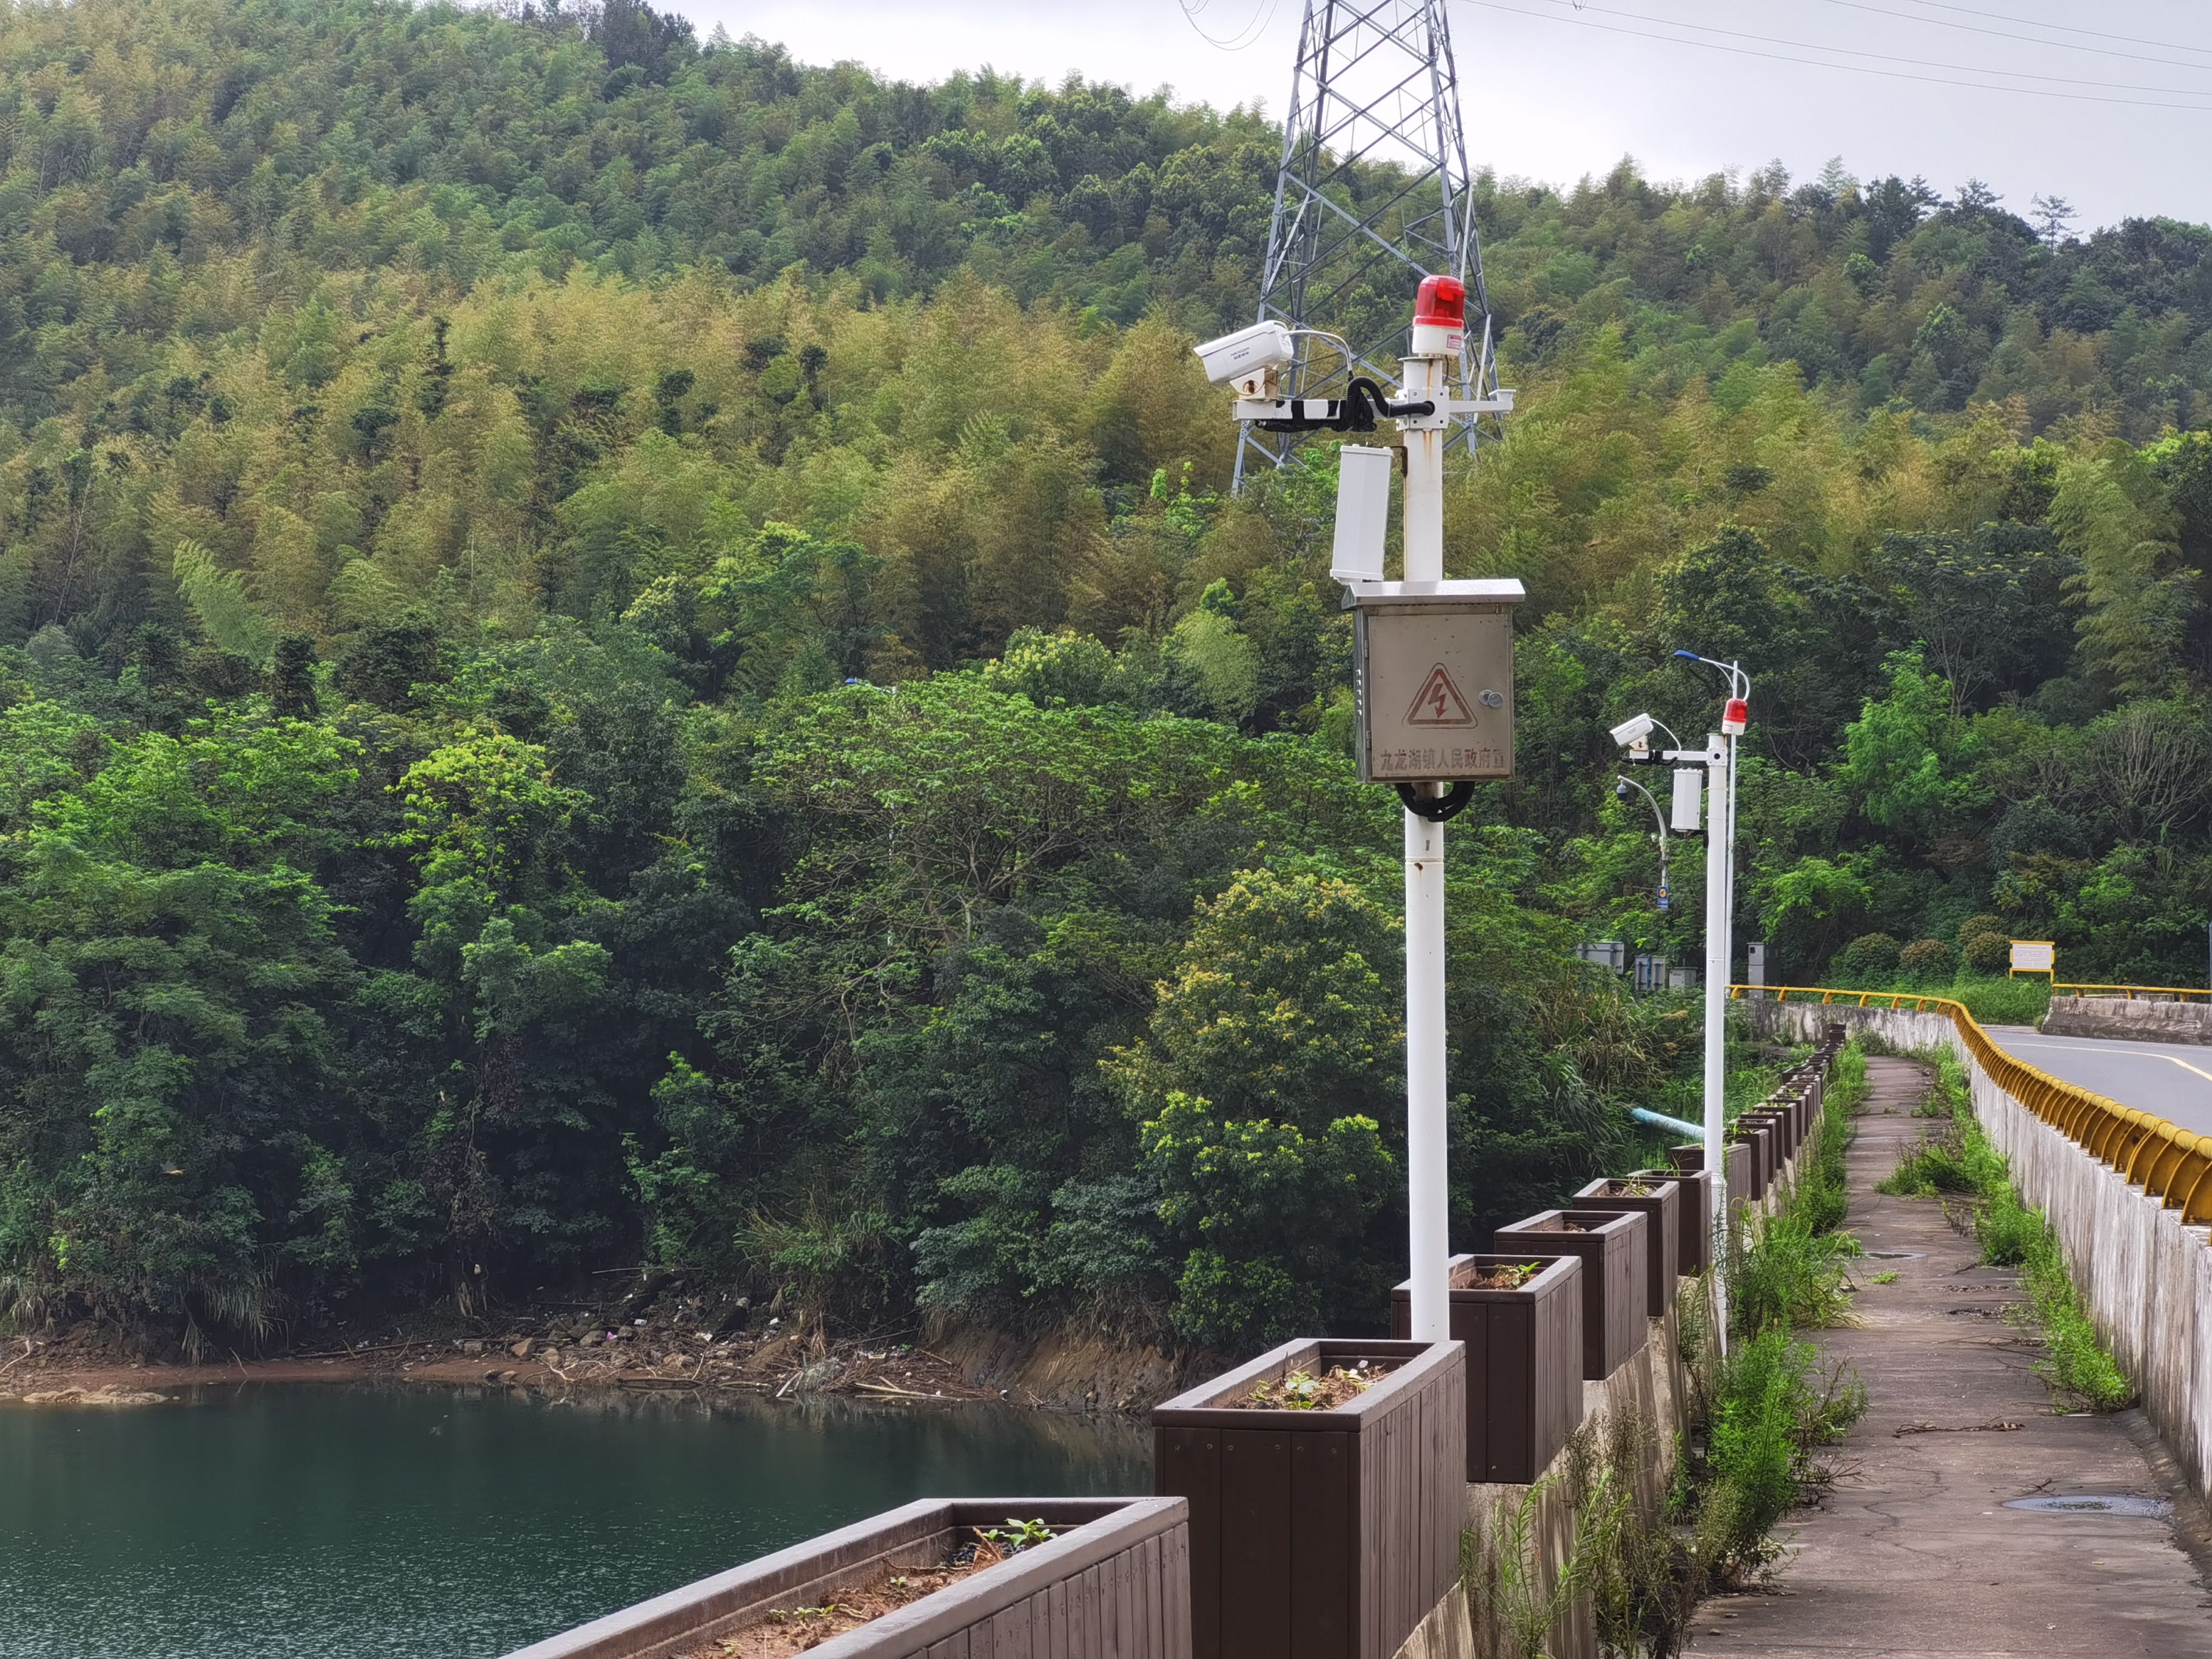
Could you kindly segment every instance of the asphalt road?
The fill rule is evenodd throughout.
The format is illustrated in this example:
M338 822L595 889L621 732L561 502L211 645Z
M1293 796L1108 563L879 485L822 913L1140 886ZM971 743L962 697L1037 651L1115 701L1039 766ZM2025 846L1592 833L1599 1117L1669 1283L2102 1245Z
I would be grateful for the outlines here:
M2157 1115L2194 1133L2212 1134L2212 1047L2042 1035L2027 1027L1991 1026L1990 1036L2021 1060L2064 1080L2073 1082L2130 1107Z

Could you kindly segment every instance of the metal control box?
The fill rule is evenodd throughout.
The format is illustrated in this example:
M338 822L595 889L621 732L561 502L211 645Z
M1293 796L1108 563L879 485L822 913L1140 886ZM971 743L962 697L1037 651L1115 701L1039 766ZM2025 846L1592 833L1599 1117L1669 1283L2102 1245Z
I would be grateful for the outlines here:
M1393 783L1482 781L1511 776L1514 754L1514 656L1511 612L1526 594L1520 581L1508 580L1425 582L1362 581L1348 584L1348 601L1354 611L1354 676L1358 716L1360 780Z

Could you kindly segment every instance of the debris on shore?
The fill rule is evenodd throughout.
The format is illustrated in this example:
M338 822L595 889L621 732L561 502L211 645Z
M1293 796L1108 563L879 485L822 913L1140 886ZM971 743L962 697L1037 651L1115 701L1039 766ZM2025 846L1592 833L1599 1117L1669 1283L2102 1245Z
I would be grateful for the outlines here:
M592 1387L646 1391L740 1390L782 1399L830 1394L890 1401L946 1402L1006 1399L1005 1391L975 1386L952 1362L919 1346L911 1330L835 1338L821 1327L752 1308L744 1297L688 1292L682 1279L659 1273L642 1275L628 1293L587 1302L549 1303L471 1322L437 1308L416 1321L380 1321L372 1329L335 1326L284 1351L247 1359L226 1350L222 1360L150 1358L113 1328L86 1322L51 1336L14 1338L14 1354L0 1353L0 1398L27 1404L152 1405L170 1396L146 1391L149 1382L171 1386L213 1382L380 1379L550 1388Z

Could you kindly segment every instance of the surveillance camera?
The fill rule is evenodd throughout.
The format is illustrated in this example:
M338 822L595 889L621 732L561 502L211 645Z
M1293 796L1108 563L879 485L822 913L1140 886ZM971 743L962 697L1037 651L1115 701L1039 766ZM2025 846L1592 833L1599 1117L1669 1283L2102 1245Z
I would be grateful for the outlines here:
M1295 360L1295 347L1291 331L1280 322L1263 322L1194 348L1210 381L1218 386L1234 386L1261 374L1267 369L1288 364Z
M1649 713L1640 713L1610 729L1610 737L1619 745L1626 746L1643 741L1655 728L1656 723Z

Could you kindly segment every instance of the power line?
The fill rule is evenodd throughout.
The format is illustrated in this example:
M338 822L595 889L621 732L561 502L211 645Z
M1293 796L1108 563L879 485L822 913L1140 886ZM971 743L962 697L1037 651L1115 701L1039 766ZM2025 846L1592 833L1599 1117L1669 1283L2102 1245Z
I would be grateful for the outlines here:
M2206 112L2207 105L2154 102L2148 100L1998 85L1826 61L1638 30L1501 3L1499 0L1459 0L1462 3L1518 15L1666 43L1762 59L1902 81L2063 100L2144 108Z
M1830 46L1821 43L1772 37L1620 10L1578 0L1571 0L1577 14L1588 12L1766 44L1934 69L2110 89L2154 92L2185 97L2212 98L2212 91L2136 83L2124 83L1990 68L1978 64L1961 64Z
M1942 0L1913 0L1914 3L1937 9L2045 29L2055 32L2166 48L2212 56L2212 46L2202 46L2141 37L2133 37L2100 30L2092 30L2034 19L2013 16L1945 3Z
M1273 20L1279 0L1261 0L1255 11L1253 21L1231 35L1234 43L1210 35L1199 21L1199 15L1210 3L1210 0L1180 0L1182 11L1194 30L1210 45L1224 52L1242 52L1257 43Z
M2173 65L2166 58L2090 46L2037 39L2008 31L1954 22L1868 3L1863 0L1825 0L1828 3L1847 9L1925 25L1945 27L2027 44L2161 64L2169 67L2203 68L2206 65ZM2203 48L2185 47L2180 50L2203 52Z

